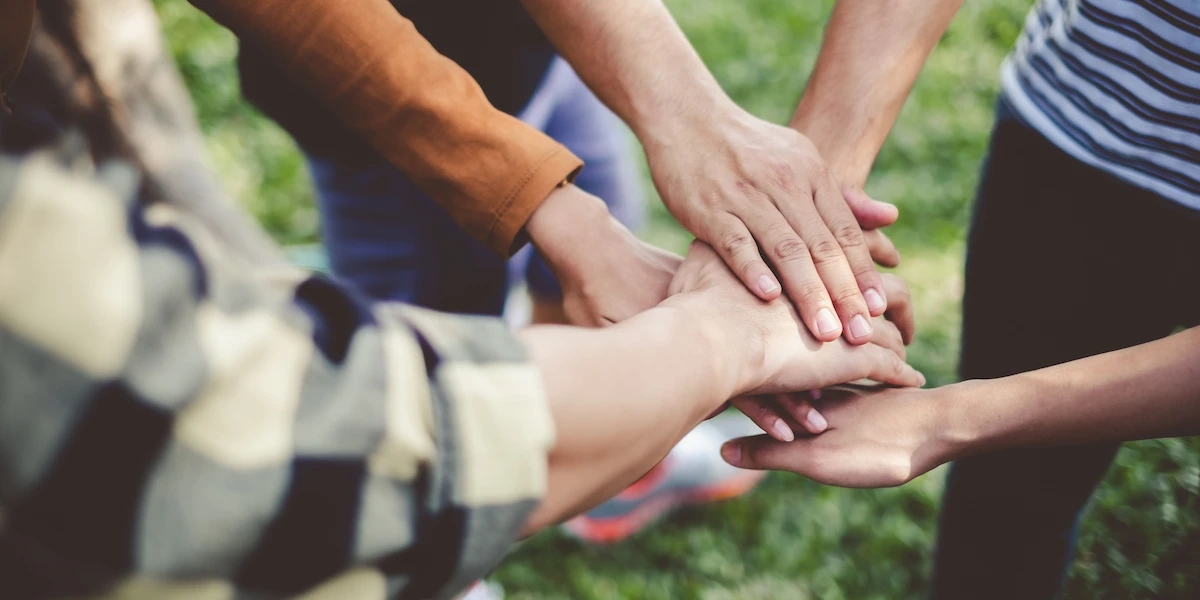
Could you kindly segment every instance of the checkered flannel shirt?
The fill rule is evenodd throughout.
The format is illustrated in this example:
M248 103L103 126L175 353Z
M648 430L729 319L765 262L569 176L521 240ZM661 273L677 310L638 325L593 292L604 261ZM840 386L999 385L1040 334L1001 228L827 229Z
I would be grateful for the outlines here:
M510 547L546 485L546 457L554 433L538 374L500 320L446 315L400 305L366 302L338 284L302 273L267 274L242 264L174 208L136 203L134 171L113 165L98 170L44 153L22 159L0 158L0 565L0 598L85 597L223 599L288 597L354 599L449 597L492 568Z

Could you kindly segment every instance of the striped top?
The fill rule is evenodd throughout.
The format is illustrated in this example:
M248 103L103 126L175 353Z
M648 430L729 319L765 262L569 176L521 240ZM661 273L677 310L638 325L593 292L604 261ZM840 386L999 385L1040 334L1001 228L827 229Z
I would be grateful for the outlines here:
M1024 32L1002 70L1004 94L1018 115L1062 150L1084 162L1183 205L1200 210L1200 0L1040 0L1027 19Z

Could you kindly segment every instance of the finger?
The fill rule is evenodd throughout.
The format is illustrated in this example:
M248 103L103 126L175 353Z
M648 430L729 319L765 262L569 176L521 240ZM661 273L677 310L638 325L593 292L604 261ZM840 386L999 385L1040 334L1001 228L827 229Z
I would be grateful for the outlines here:
M700 239L694 239L689 246L686 256L677 269L668 288L668 297L693 288L702 269L706 255L716 252L710 245Z
M892 274L884 274L882 279L889 298L889 306L885 316L889 321L895 324L902 337L903 344L907 346L912 343L915 335L915 319L910 291L906 283L900 278Z
M814 262L807 244L774 205L769 208L749 214L746 223L780 275L788 295L806 325L817 339L825 342L834 341L842 335L843 328L826 285Z
M901 387L922 387L925 383L925 377L919 372L908 364L895 353L883 347L872 344L862 347L860 351L867 355L868 363L868 369L862 376L878 382Z
M869 320L870 314L856 278L839 243L826 225L812 198L806 195L786 202L776 202L779 209L807 245L812 260L843 326L843 337L852 344L866 343L870 338L872 326ZM781 277L784 286L793 301L802 290L792 290L796 283L781 269ZM849 214L843 203L842 210ZM877 291L881 299L883 291Z
M763 300L770 301L781 295L781 287L775 276L760 255L755 239L740 218L728 213L715 217L709 240L716 251L750 291Z
M783 442L789 442L795 439L793 430L780 415L775 404L766 396L756 396L752 397L743 397L732 400L732 404L742 412L765 432L773 438Z
M906 360L906 350L902 335L896 325L883 317L875 317L875 331L872 337L872 343L883 347L893 352L902 360Z
M864 230L863 234L869 252L875 263L883 267L894 268L900 265L901 260L901 256L898 250L888 236L878 229L873 230Z
M864 229L875 229L892 225L899 219L899 208L892 204L875 200L871 198L862 190L844 186L840 189L846 202L860 226Z
M794 421L810 433L815 434L821 433L827 429L828 423L824 416L816 410L810 401L809 393L799 393L797 394L782 394L777 397L776 404L786 409Z
M870 316L880 316L886 311L887 303L886 292L865 239L863 232L832 177L828 177L823 186L818 188L815 196L817 208L827 226L840 246L865 301Z
M811 457L806 451L806 439L790 443L783 443L765 436L755 436L730 440L721 447L721 456L726 462L736 467L754 470L785 470L805 474L809 468Z

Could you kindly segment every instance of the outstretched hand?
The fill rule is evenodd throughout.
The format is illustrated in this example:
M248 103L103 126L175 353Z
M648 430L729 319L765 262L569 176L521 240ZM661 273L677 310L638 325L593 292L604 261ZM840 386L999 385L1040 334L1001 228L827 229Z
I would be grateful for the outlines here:
M814 404L828 422L828 428L820 435L802 434L796 441L782 442L764 435L733 440L722 447L722 455L728 463L741 468L792 471L824 484L861 488L891 487L901 485L952 458L954 445L947 428L939 420L945 411L938 399L943 398L949 389L924 390L876 387L843 386L826 391Z

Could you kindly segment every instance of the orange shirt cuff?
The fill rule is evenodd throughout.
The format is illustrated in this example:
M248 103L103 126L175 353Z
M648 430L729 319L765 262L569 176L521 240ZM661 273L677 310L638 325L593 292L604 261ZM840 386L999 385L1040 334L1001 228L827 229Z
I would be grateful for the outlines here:
M554 190L565 181L572 182L583 166L583 162L563 146L555 144L552 149L532 164L529 170L518 181L515 187L497 209L485 240L487 245L502 256L510 256L528 242L524 228L530 217Z

